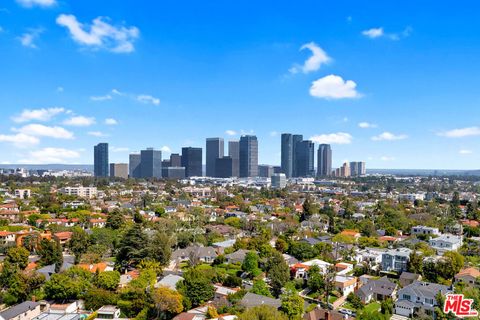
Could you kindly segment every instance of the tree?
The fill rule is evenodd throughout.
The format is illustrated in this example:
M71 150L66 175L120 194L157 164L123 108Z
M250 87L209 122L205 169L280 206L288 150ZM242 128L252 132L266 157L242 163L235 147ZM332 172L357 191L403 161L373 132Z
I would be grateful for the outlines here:
M289 253L296 258L303 261L303 260L307 260L312 259L317 255L317 252L314 247L313 247L307 243L302 241L298 241L300 242L294 242L289 245Z
M363 309L364 306L361 300L357 295L352 292L347 296L347 300L355 309L360 310L358 309Z
M125 222L125 219L122 213L118 210L114 210L107 215L106 227L115 230L119 229L124 226Z
M166 318L171 318L171 316L175 315L182 312L183 308L182 299L182 295L178 292L167 287L161 287L153 290L151 294L152 300L157 310L157 317L158 319L161 315Z
M263 305L249 308L242 313L238 315L238 320L287 320L287 317L282 313L277 310L274 307L266 305Z
M47 298L59 301L70 300L75 300L79 298L81 294L90 285L84 279L74 278L70 276L65 273L58 273L51 276L50 280L45 283L44 287L44 291Z
M81 255L87 252L88 247L90 242L89 237L89 236L82 228L78 227L74 227L73 230L72 236L69 242L68 241L68 246L72 252L75 256L75 264L78 264L80 261Z
M262 280L257 280L253 282L253 286L251 290L251 292L257 294L265 296L270 297L272 296L269 289L268 288L267 284Z
M290 270L282 255L278 252L274 251L273 255L268 259L267 264L267 275L269 279L272 290L275 296L278 296L281 292L282 287L290 280Z
M137 265L140 261L148 256L149 249L148 246L148 237L144 232L140 224L135 224L126 232L121 240L118 252L116 256L116 262L123 267L132 265L133 266Z
M184 280L178 284L178 289L181 294L188 299L191 304L195 307L205 302L209 301L213 297L215 292L214 287L211 283L210 279L206 277L203 273L196 269L192 269L187 271L184 275Z
M8 262L12 264L12 265L16 265L20 270L24 270L27 267L28 263L29 251L26 249L22 247L12 247L7 250L6 256L4 262Z
M223 282L223 284L224 286L232 288L239 287L242 285L242 280L240 277L236 276L228 275Z
M260 270L258 267L258 262L259 258L257 254L255 252L251 251L246 254L246 255L242 264L242 270L248 273L253 276L257 276L260 274Z
M219 317L217 310L214 306L208 306L206 315L207 319L215 319Z
M55 270L56 272L60 271L61 267L63 263L63 257L62 250L60 244L56 241L44 239L40 243L38 253L40 256L39 264L43 266L55 264Z
M284 313L288 316L288 319L300 319L300 318L304 311L304 300L296 292L291 290L287 290L287 292L281 296L281 308Z
M394 306L393 300L391 298L387 298L381 302L381 313L384 314L393 314L393 310Z
M120 280L120 273L117 271L104 271L104 272L97 273L95 277L94 282L96 286L103 289L112 291L116 290L119 284Z
M414 273L418 274L422 274L423 270L423 256L415 251L415 250L410 254L410 258L408 262L408 271Z
M156 232L154 236L150 239L149 244L149 251L148 255L150 258L160 262L160 264L164 266L168 264L170 260L172 249L171 251L172 244L172 240L166 233Z
M325 285L325 283L322 275L318 266L314 265L308 270L308 274L307 287L313 292L321 293Z
M284 240L280 238L276 240L275 249L282 253L284 253L288 251L288 243Z
M90 288L82 297L84 301L86 310L97 310L104 305L117 305L118 295L113 292L104 289L98 288Z

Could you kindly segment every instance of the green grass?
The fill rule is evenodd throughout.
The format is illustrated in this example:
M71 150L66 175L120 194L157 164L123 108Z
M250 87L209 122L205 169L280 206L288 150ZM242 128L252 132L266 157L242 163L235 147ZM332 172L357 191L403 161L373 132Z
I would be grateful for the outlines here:
M369 313L376 311L378 311L380 309L381 305L379 302L373 302L365 306L364 310Z

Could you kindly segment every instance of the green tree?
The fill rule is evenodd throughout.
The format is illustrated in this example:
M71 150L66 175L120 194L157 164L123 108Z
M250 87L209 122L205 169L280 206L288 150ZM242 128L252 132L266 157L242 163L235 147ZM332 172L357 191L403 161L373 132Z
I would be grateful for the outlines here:
M8 249L5 257L4 262L8 262L12 264L17 266L20 270L23 270L27 267L28 263L29 251L26 249L22 247L13 247Z
M259 259L258 255L254 252L253 251L249 251L246 255L242 264L242 270L248 273L253 276L257 276L260 274L260 270L258 267L258 263Z
M68 241L68 246L69 248L75 256L75 264L78 264L80 261L81 255L87 252L88 247L90 242L89 236L82 228L78 227L74 227L72 231L72 236L69 242Z
M106 272L101 272L95 275L95 277L94 282L96 286L102 289L113 291L116 290L119 284L120 280L120 273L117 271L104 271Z
M125 218L123 214L118 210L114 210L107 215L106 227L115 230L122 228L125 224Z
M55 264L55 270L56 272L60 271L61 267L63 263L63 257L62 250L60 244L56 241L44 239L40 243L38 253L40 256L39 264L43 266Z
M308 270L308 274L307 287L313 292L321 293L325 285L325 283L322 275L318 266L314 265Z
M141 260L146 258L149 252L148 239L147 235L144 232L140 224L134 224L131 228L127 230L120 242L119 249L116 256L116 263L123 267L130 266L134 266L138 264Z
M182 295L178 292L167 287L159 287L161 288L156 288L152 291L151 296L153 302L157 311L157 318L166 318L170 319L173 316L183 311Z
M99 288L91 288L81 297L84 301L86 310L97 310L101 307L105 305L116 305L118 300L118 295L115 293L108 290L103 289Z
M253 283L253 288L252 286L251 292L257 294L265 296L270 297L272 296L268 287L266 283L262 280L255 280Z
M423 270L423 256L416 251L415 250L410 254L410 258L408 262L408 271L414 273L418 274L422 274Z
M271 287L273 292L276 297L281 293L282 288L290 279L290 270L282 255L278 252L274 251L271 257L268 259L266 267L267 271L267 277L269 278Z
M150 239L149 243L148 254L149 258L153 259L157 261L164 266L169 263L172 251L171 249L173 242L171 238L167 234L160 232L156 232L154 236Z
M281 308L283 312L287 315L288 319L292 320L295 319L300 319L304 311L304 300L296 292L291 290L287 290L281 297Z
M184 275L184 280L178 284L178 289L181 294L188 299L189 302L195 307L203 303L208 301L213 298L215 290L209 278L204 275L203 273L196 269L192 269L187 271Z
M249 308L242 313L238 315L238 320L287 320L287 317L282 313L277 310L273 306L262 305L257 307Z
M361 300L357 295L352 292L347 296L347 300L355 309L360 310L364 308L364 306Z

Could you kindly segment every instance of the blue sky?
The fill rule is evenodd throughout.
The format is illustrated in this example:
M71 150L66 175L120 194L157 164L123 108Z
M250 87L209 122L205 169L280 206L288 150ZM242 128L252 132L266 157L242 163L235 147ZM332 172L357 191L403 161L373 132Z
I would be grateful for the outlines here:
M99 142L110 142L110 161L127 162L129 153L150 146L179 153L181 146L204 146L206 136L237 140L241 133L254 133L259 137L259 163L280 164L280 132L301 133L317 142L332 143L335 167L345 160L364 160L369 168L419 168L480 169L480 90L480 33L479 4L474 1L459 2L417 1L206 1L144 1L2 0L0 4L0 109L0 163L93 163L92 146Z

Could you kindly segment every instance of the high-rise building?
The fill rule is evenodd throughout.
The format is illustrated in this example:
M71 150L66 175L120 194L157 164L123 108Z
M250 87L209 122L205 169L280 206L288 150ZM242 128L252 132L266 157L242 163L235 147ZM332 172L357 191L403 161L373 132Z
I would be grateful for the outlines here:
M206 141L206 176L210 177L214 177L216 172L215 167L216 159L224 157L224 142L223 138L207 138Z
M240 148L239 141L229 141L228 144L228 154L232 159L232 176L235 177L239 177L240 175L239 169L240 153Z
M162 154L160 150L156 150L153 148L148 148L145 150L141 150L140 156L141 154L140 172L141 178L162 178Z
M296 174L297 177L310 177L315 176L314 165L314 143L309 140L304 140L297 143L295 149Z
M109 175L109 156L108 143L100 143L95 146L94 147L94 176L97 177L108 177Z
M258 168L258 175L259 177L263 177L270 178L274 173L274 167L270 165L259 165Z
M317 176L320 177L330 176L332 172L332 153L331 146L328 144L320 144L318 148L317 157Z
M366 163L364 162L350 162L350 172L351 176L362 176L366 174Z
M110 163L110 177L113 177L127 179L129 174L128 165L127 163Z
M288 178L292 177L293 171L293 145L292 134L287 133L283 133L281 136L281 164L282 172L285 173L286 177Z
M162 171L164 167L165 168L172 166L170 165L171 163L169 159L164 159L166 160L162 160ZM163 177L163 174L162 175Z
M303 141L303 135L295 134L293 135L292 136L292 175L293 177L297 177L301 176L298 172L298 168L297 153L296 149L300 142Z
M239 146L239 165L240 177L258 177L258 141L256 136L252 135L245 135L241 136Z
M130 154L129 157L129 177L132 178L140 178L141 176L141 171L140 173L141 167L140 168L141 159L141 155L139 154Z
M162 177L166 179L173 179L173 180L177 179L181 179L185 178L185 168L183 167L162 167Z
M185 167L185 176L188 177L198 176L202 176L202 148L187 147L182 148L181 165L183 167Z
M181 155L177 153L172 153L170 156L170 166L173 167L181 167Z
M276 173L271 176L271 187L274 188L278 189L282 189L286 187L287 183L286 175L283 173Z
M217 158L215 161L215 169L216 169L215 173L215 177L224 178L228 178L233 177L233 161L232 157L228 156L226 156L221 158Z

